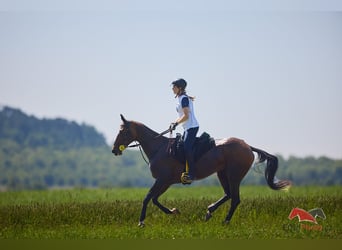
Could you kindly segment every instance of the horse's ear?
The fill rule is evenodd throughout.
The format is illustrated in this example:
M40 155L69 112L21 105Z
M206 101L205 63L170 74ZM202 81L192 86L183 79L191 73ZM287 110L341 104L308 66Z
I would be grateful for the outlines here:
M125 124L127 124L127 119L126 121L125 117L121 114L120 113L121 119L124 123Z

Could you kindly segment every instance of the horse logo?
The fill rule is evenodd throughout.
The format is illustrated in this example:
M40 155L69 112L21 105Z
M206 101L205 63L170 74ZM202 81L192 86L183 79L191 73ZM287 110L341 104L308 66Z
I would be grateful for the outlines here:
M326 219L323 209L319 208L315 208L308 211L306 211L303 209L297 207L292 209L288 217L291 220L296 217L298 217L300 223L304 221L313 223L318 224L316 218L318 217L324 219Z

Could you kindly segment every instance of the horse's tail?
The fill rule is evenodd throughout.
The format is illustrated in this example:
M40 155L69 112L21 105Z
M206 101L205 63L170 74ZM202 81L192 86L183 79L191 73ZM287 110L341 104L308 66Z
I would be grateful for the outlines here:
M278 180L275 175L278 168L278 159L277 157L257 148L251 147L252 151L256 152L258 155L258 162L261 163L265 161L267 161L266 165L265 174L265 178L270 188L276 190L286 189L290 187L291 186L291 182L287 180Z

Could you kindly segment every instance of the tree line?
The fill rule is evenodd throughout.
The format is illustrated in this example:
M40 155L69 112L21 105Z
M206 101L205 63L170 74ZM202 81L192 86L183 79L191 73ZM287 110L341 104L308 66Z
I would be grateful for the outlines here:
M85 124L80 125L63 119L40 119L25 114L19 110L6 107L0 111L0 189L7 190L38 189L80 187L90 188L105 187L149 187L154 181L146 164L137 150L126 150L121 157L113 157L110 146L106 144L104 136L93 127ZM290 179L294 185L342 185L342 160L336 160L325 157L307 157L303 158L293 157L286 159L278 154L279 164L277 175L280 179ZM264 166L258 165L252 168L244 179L242 184L261 185L266 185L264 175ZM216 177L212 176L202 181L198 181L195 185L219 185Z
M80 125L73 121L67 121L69 120L59 118L55 119L39 119L33 116L29 116L22 112L21 110L8 107L3 107L0 113L0 139L7 141L11 141L23 147L37 148L40 147L51 147L60 150L68 150L73 148L88 147L94 147L105 146L106 144L104 136L96 131L94 127L84 124Z

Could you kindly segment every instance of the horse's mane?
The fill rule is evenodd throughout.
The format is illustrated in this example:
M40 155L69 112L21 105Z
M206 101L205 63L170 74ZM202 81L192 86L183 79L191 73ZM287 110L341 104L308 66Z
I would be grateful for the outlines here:
M146 131L146 133L150 136L155 137L159 135L159 133L150 128L144 124L140 122L134 121L130 121L130 123L135 125L138 128L142 130Z

